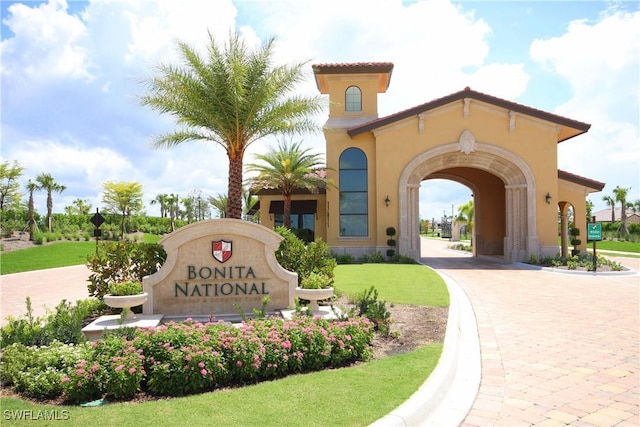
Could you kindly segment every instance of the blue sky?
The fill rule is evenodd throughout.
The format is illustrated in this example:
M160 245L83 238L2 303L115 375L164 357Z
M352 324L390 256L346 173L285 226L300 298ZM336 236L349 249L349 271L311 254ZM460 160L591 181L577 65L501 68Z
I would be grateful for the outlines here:
M95 209L100 206L103 181L140 181L146 195L145 203L150 216L159 214L148 202L160 193L216 195L226 192L227 158L221 147L193 142L171 150L152 150L151 136L172 129L173 121L139 106L135 98L145 90L139 81L151 75L153 65L176 61L176 40L183 40L194 46L203 46L208 30L223 41L231 28L238 28L250 45L257 45L273 34L277 37L276 63L309 61L306 82L299 87L300 93L317 94L311 71L312 63L387 61L396 64L388 92L379 96L380 115L391 114L468 87L486 93L592 124L590 132L559 145L559 169L608 183L603 192L589 196L597 209L606 208L601 196L612 194L614 186L630 187L629 200L640 199L639 89L640 13L639 2L558 1L409 1L389 0L317 1L295 0L181 0L74 1L52 0L45 2L0 2L2 17L1 40L1 161L16 160L25 167L24 182L45 171L68 189L54 198L54 211L61 212L77 198L88 199ZM423 182L420 194L421 218L437 217L470 199L469 189L454 183L435 180ZM325 151L322 135L304 136L304 145L320 152ZM268 140L249 151L247 162L276 141ZM36 195L36 209L45 213L45 194ZM326 121L325 115L316 117L319 123Z

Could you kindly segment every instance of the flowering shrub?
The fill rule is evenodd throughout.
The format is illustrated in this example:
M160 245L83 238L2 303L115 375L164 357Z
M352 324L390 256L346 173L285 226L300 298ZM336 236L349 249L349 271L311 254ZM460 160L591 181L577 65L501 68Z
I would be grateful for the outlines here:
M222 323L171 323L154 328L137 330L132 339L122 336L111 335L95 342L74 347L58 344L51 348L26 347L18 344L7 347L2 356L0 378L12 385L25 384L23 390L36 390L37 386L25 385L29 383L38 384L47 391L33 397L55 397L62 393L71 402L82 402L105 397L128 399L141 389L153 394L175 396L212 390L225 386L251 383L278 378L294 373L344 366L352 362L369 359L374 331L374 324L365 318L331 321L302 316L291 320L269 318L246 321L239 327Z
M36 398L54 398L62 394L64 387L63 379L69 369L73 368L78 361L83 358L87 351L86 345L69 345L54 341L49 346L35 347L30 347L19 344L13 344L3 349L2 358L0 365L0 379L8 385L14 385L17 391Z

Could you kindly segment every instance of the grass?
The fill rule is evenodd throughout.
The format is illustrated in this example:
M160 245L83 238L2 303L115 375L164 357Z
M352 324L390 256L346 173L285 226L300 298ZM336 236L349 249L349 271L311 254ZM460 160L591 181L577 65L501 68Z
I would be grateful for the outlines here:
M636 253L640 254L640 243L635 243L627 241L621 241L604 240L596 242L596 250L599 251L601 250L606 251L618 251L625 252ZM587 242L587 248L593 248L593 242Z
M436 366L442 350L442 344L438 343L421 347L411 352L372 361L352 367L292 376L282 379L234 389L228 389L192 396L139 403L117 403L91 408L45 405L11 397L0 397L0 405L3 410L3 426L23 425L25 421L11 420L12 411L30 411L34 420L39 414L56 414L62 419L62 410L68 419L51 422L57 425L82 426L170 426L179 425L254 426L274 425L283 426L365 426L382 417L408 399L426 379ZM422 265L364 264L360 265L341 265L336 268L335 288L345 293L356 294L374 285L379 292L379 298L389 302L418 305L447 306L449 301L446 285L435 272ZM32 253L22 250L14 252L28 258ZM45 250L46 246L33 249ZM54 247L61 244L48 245Z
M449 303L449 297L444 283L438 274L432 270L421 265L402 264L398 265L380 264L363 264L359 265L338 265L335 270L335 286L338 292L353 296L374 285L378 291L380 300L403 304L447 307Z
M7 274L52 268L62 267L85 264L89 255L95 253L96 249L96 245L95 241L85 241L81 242L73 241L67 242L57 242L4 253L1 254L0 263L0 274ZM143 242L148 243L156 243L163 237L144 233Z
M39 246L8 252L1 255L0 274L7 274L44 269L85 264L89 254L95 253L96 247L95 242L59 242L50 244Z

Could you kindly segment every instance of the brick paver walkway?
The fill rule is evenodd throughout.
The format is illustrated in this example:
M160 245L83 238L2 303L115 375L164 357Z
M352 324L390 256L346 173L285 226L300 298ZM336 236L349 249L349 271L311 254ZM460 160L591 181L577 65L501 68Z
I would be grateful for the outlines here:
M0 276L0 325L5 325L7 316L19 317L26 313L25 299L30 296L34 316L43 316L49 310L54 310L61 300L65 299L71 303L88 297L87 279L91 273L84 264L76 266L56 268L47 270L18 273Z
M458 282L470 298L478 323L482 365L482 379L477 397L463 425L468 426L559 426L564 425L587 426L638 426L640 399L639 276L617 276L570 274L557 273L502 264L498 259L476 258L434 250L427 243L423 248L423 262L446 273Z

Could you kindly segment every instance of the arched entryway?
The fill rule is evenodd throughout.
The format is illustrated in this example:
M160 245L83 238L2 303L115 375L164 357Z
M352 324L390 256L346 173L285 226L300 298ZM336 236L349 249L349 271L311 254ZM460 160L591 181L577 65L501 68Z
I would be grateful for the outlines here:
M476 216L474 238L476 255L501 255L507 263L527 260L531 254L539 252L535 218L535 181L530 168L522 159L507 150L490 144L473 141L472 149L467 149L458 142L437 146L417 156L403 168L399 183L399 252L416 258L420 256L419 219L419 189L421 181L431 178L441 178L450 179L468 186L473 191Z

